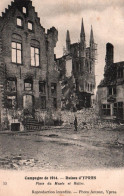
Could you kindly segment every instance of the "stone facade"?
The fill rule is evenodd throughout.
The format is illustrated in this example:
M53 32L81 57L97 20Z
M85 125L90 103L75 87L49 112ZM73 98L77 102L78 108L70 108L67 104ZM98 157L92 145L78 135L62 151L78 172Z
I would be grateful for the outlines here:
M40 110L40 112L51 111L56 111L60 108L61 102L61 89L59 83L59 72L55 69L54 54L54 49L58 40L58 31L54 27L50 28L45 34L45 29L41 26L39 18L30 0L14 0L11 4L5 11L0 18L0 67L1 75L0 79L1 95L1 101L3 110L6 116L10 112L11 114L15 111L23 110L24 113L31 114L34 118L36 113Z
M67 31L66 42L66 48L64 51L64 56L56 60L62 77L63 98L63 102L65 102L64 104L66 105L71 102L70 97L71 96L74 101L77 108L78 109L80 109L84 107L91 107L93 104L95 85L96 87L95 78L95 69L96 51L97 47L94 41L93 31L91 27L90 40L90 46L86 47L85 31L84 30L83 19L82 21L80 37L80 42L71 44L71 41L69 31ZM70 81L71 79L74 88L70 90L70 84L69 86Z
M101 82L98 87L97 96L98 105L99 109L99 113L102 118L107 119L115 119L124 120L124 62L120 62L114 63L114 47L111 43L107 43L106 48L106 62L104 74L104 78Z

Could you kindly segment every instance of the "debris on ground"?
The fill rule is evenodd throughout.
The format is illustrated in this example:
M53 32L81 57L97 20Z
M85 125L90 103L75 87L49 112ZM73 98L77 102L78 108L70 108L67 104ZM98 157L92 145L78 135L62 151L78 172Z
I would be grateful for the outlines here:
M85 129L89 130L96 129L101 129L99 130L106 128L110 128L114 129L120 126L121 125L116 122L110 120L106 120L100 119L100 118L95 109L93 108L85 108L81 110L76 112L76 113L68 111L62 111L62 116L63 126L68 127L68 126L73 127L74 125L73 126L74 119L74 115L76 115L78 120L78 128L81 129Z
M34 167L35 165L38 161L38 160L32 158L30 159L22 159L21 155L17 156L11 156L11 158L7 157L3 158L0 159L0 167L6 169L13 169L18 170L23 168L24 167L28 167L26 166L30 167Z

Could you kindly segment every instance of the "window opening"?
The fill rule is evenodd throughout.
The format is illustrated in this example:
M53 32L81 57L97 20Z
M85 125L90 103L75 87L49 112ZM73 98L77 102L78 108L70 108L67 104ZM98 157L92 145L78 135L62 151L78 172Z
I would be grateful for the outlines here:
M45 93L45 82L39 82L39 92L44 93Z
M32 31L33 29L33 23L32 22L28 22L28 29Z
M21 64L22 62L22 44L21 43L13 42L12 43L12 62L15 63Z
M25 15L27 12L27 8L25 7L23 7L22 10Z
M110 116L110 104L103 104L102 107L102 111L103 115L108 116Z
M8 79L7 82L7 91L10 92L16 92L16 82L17 81Z
M29 91L33 90L33 83L31 79L26 79L24 82L24 90Z
M17 17L17 26L22 27L22 19Z
M39 65L39 58L40 60L39 55L39 48L33 47L31 47L31 66L33 66L38 67Z
M12 109L16 108L17 103L16 98L16 96L7 96L7 108Z
M116 87L109 87L108 90L108 94L111 95L116 95Z

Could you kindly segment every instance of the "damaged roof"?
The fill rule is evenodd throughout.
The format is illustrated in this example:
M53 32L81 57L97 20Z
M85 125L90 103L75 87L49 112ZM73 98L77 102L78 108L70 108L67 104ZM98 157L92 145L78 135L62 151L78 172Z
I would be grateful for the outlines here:
M109 68L107 68L104 74L104 79L102 80L101 81L99 85L98 84L98 88L101 87L113 86L118 85L124 84L124 79L123 79L120 81L117 80L117 71L119 68L123 68L124 70L124 61L120 61L122 62L117 62L112 64Z

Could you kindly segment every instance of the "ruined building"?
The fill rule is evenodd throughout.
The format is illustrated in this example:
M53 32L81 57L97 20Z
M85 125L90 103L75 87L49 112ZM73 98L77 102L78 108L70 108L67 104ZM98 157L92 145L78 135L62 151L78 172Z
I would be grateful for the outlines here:
M61 100L61 89L58 81L59 79L59 74L57 70L55 70L54 55L54 48L58 39L58 32L54 27L50 28L45 34L45 29L41 26L40 19L35 11L35 9L32 5L32 1L28 0L14 0L2 14L0 18L0 99L1 111L0 116L1 126L8 129L6 126L9 126L10 129L20 130L26 117L30 117L35 119L40 120L40 114L44 118L46 111L54 111L60 108ZM4 124L9 123L6 125Z
M106 46L106 60L105 58L106 63L104 73L104 78L100 83L98 87L98 99L99 113L102 118L107 119L115 119L124 120L124 61L122 62L120 62L114 63L114 47L111 43L107 43Z
M62 100L62 108L66 108L69 109L74 106L77 109L81 109L84 107L90 107L93 105L94 99L94 91L96 83L95 82L95 69L96 51L97 47L94 41L93 30L91 26L90 40L89 47L86 47L86 40L84 26L83 21L82 19L80 38L80 42L71 44L70 34L68 30L67 32L66 41L66 47L64 50L64 55L60 58L56 60L57 64L58 65L61 77L62 95L63 95Z

